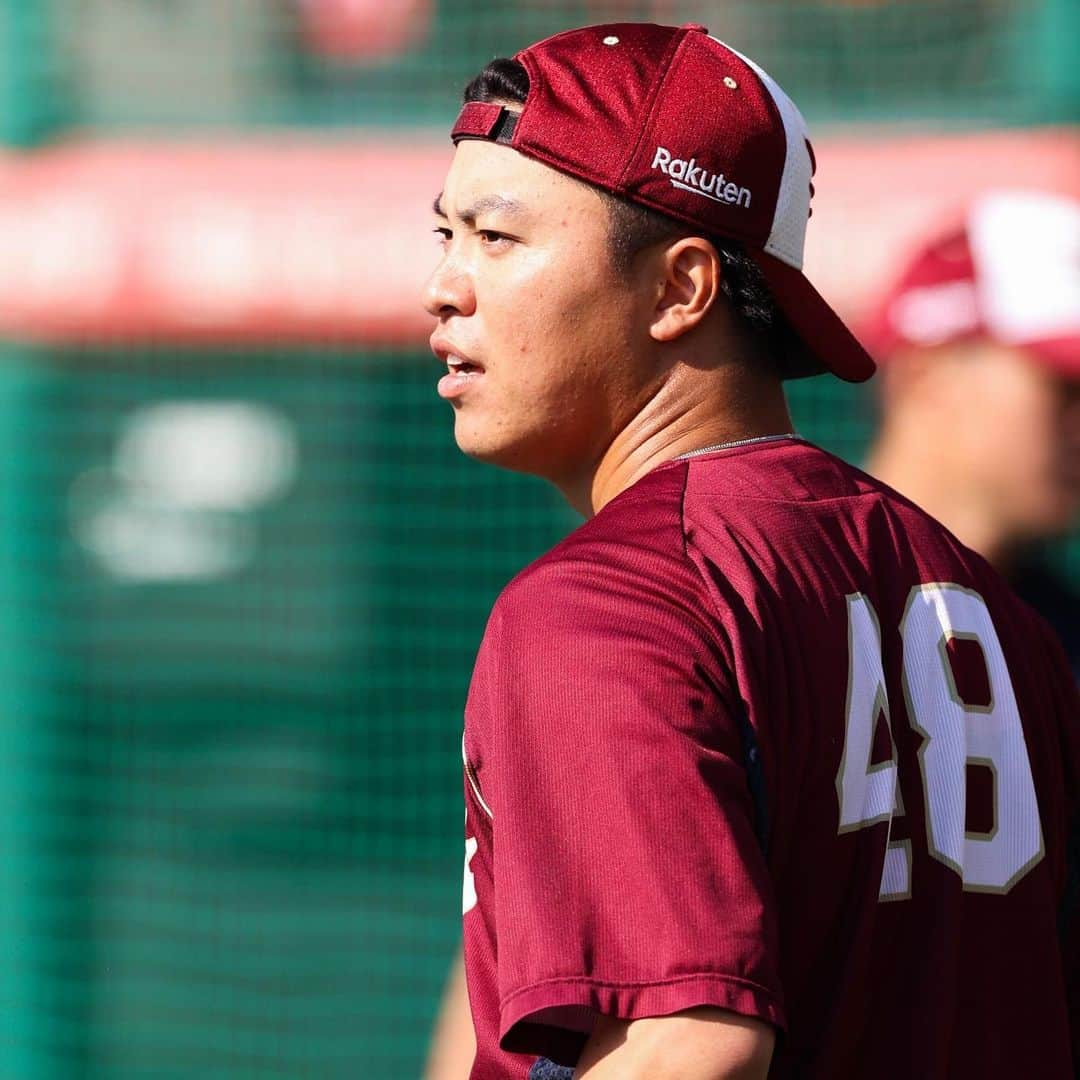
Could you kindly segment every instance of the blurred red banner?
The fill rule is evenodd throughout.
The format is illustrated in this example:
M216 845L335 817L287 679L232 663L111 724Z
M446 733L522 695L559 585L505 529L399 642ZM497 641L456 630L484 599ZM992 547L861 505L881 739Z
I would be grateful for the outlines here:
M75 143L0 157L0 334L15 339L54 341L290 342L335 340L364 345L416 345L426 340L431 322L418 303L423 281L437 258L430 204L439 190L452 151L445 140L342 143L287 139L208 144L111 142ZM807 254L807 273L845 315L856 316L907 250L949 219L977 191L1006 186L1080 192L1080 135L1062 129L869 140L864 134L824 139L815 147L819 166Z
M295 144L270 142L224 145L102 143L66 145L0 159L0 333L25 338L59 340L110 338L188 341L296 341L335 338L376 343L415 341L426 336L428 319L420 307L417 293L438 251L430 233L429 208L450 155L448 147Z

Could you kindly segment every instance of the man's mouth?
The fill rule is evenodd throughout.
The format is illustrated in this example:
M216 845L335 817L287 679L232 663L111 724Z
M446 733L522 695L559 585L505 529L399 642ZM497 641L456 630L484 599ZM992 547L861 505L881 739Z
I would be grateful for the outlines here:
M465 376L483 371L482 367L468 360L450 353L446 358L446 362L448 369L451 374Z
M452 340L443 336L438 330L430 337L430 346L436 358L445 363L452 374L468 374L483 370L483 366L466 356Z
M448 346L438 344L434 346L437 356L445 362L448 372L439 381L437 393L446 400L455 400L462 396L466 391L482 377L484 370L482 366L450 350Z

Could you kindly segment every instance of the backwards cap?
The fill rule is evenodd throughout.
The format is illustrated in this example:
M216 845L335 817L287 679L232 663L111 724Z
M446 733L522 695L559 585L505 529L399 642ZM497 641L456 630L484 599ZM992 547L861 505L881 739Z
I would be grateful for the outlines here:
M795 105L766 72L697 25L610 24L568 31L530 46L516 55L530 77L530 90L520 114L493 102L466 102L454 126L452 140L484 139L502 143L555 169L713 235L736 238L761 269L777 303L820 367L852 382L871 377L875 365L861 345L802 273L805 233L810 211L814 160L804 120Z
M1080 201L1063 196L1031 191L996 191L974 200L961 226L935 237L918 251L887 289L864 327L865 338L882 362L904 347L930 347L985 336L1001 344L1024 348L1032 357L1069 376L1080 377Z

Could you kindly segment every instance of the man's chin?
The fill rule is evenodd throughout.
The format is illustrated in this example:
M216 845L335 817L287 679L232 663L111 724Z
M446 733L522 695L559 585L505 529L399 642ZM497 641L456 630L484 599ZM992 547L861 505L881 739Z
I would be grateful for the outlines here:
M537 469L535 460L525 452L525 448L518 444L483 437L481 433L465 430L455 427L455 440L459 450L471 459L508 470L535 475L543 475L543 469Z
M459 422L455 426L454 436L457 447L466 456L485 463L498 464L503 448L491 439L484 437L482 433L470 430Z

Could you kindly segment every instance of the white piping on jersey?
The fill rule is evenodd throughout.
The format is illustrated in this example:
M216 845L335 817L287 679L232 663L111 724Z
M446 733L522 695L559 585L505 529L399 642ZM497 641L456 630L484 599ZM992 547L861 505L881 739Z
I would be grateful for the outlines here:
M465 774L475 797L483 810L491 820L495 820L493 813L481 794L478 782L473 768L467 756L465 746L465 737L463 732L462 741L462 757L464 765Z
M693 450L677 456L674 460L683 460L721 450L754 444L784 440L801 440L801 436L793 432L789 432L748 438L714 445Z

